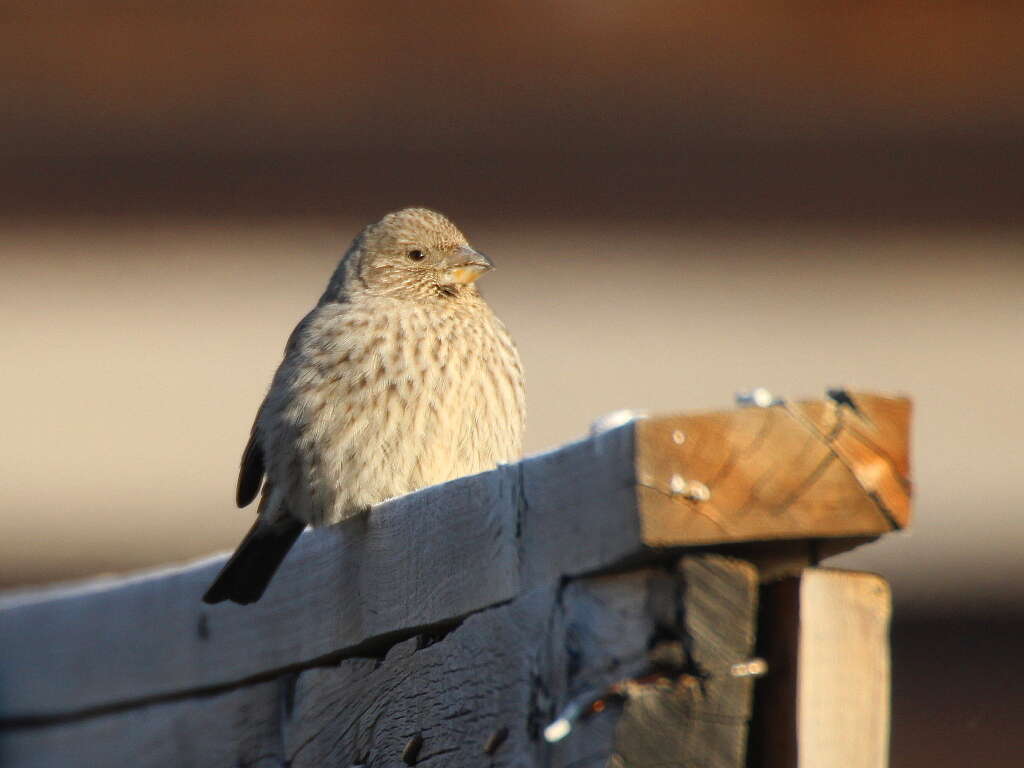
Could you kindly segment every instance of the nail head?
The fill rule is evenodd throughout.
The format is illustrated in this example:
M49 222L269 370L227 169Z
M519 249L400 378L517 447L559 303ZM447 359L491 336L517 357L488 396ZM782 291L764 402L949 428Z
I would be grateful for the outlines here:
M706 501L711 497L710 489L703 483L696 481L692 481L687 484L686 491L687 498L697 501Z
M767 673L768 669L767 662L761 658L754 658L743 662L735 664L730 668L730 672L733 677L762 677Z

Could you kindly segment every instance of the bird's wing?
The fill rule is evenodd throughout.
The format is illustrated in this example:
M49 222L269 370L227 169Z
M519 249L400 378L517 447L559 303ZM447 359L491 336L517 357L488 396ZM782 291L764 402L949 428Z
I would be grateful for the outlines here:
M258 413L252 428L250 437L242 456L236 492L236 502L239 507L244 507L251 503L259 491L265 471L265 464L263 451L259 438L259 415Z
M264 409L270 397L269 393L256 415L247 444L243 452L236 491L236 502L239 507L244 507L253 501L260 489L265 473L266 463L260 436L260 424ZM282 366L286 365L300 343L301 336L313 313L313 311L299 322L290 335L285 347L284 360Z

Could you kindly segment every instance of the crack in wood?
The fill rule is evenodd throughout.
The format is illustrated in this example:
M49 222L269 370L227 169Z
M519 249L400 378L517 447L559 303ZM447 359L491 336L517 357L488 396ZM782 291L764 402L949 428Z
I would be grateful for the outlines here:
M637 481L636 488L645 488L657 492L682 508L686 509L692 513L705 518L719 529L726 536L730 536L731 532L717 516L704 506L704 502L695 501L684 496L667 491L659 487Z
M846 458L837 446L837 442L844 433L864 444L875 456L885 462L894 478L908 495L912 490L910 480L901 472L895 459L871 438L847 420L842 406L843 402L848 401L854 412L860 420L877 429L872 419L861 408L857 407L848 393L841 391L846 400L833 398L836 420L827 434L821 431L814 422L807 418L795 408L787 405L785 410L812 434L817 436L842 465L847 469L864 492L875 501L880 513L887 519L894 531L901 527L895 517L881 500L877 490L864 485L858 474L858 468ZM828 396L832 397L831 389Z
M846 425L846 420L844 411L840 408L836 407L835 412L836 419L828 434L824 436L827 444L831 448L838 437L844 429Z
M900 526L897 520L891 511L884 502L878 492L874 491L867 491L868 496L872 499L877 507L879 513L885 520L892 530L899 530Z

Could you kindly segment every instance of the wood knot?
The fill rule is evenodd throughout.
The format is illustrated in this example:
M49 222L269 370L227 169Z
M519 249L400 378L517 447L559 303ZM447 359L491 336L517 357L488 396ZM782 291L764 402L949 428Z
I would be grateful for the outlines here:
M402 752L401 759L408 765L415 765L424 742L422 735L417 732L406 744Z
M509 733L508 728L503 726L492 733L484 744L483 751L488 755L492 755L498 750L508 737Z

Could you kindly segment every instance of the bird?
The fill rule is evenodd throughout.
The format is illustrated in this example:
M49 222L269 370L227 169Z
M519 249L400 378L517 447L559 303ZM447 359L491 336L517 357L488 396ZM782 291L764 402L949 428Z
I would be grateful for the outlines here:
M364 513L384 499L519 460L525 426L525 387L521 358L511 336L478 290L476 280L494 268L490 258L471 247L462 232L445 216L428 208L414 207L392 212L362 230L344 254L315 307L295 327L253 425L242 456L236 492L237 505L244 508L260 494L256 521L202 598L204 602L249 604L260 599L284 558L306 526L331 525Z

